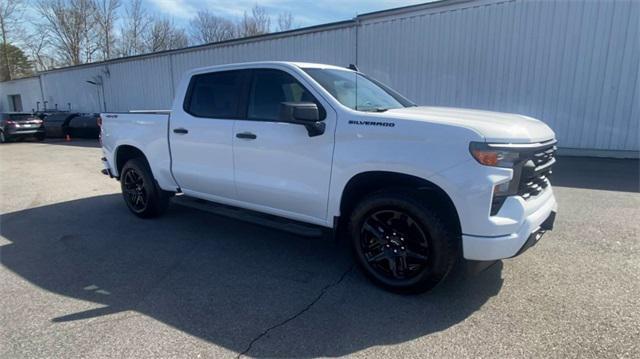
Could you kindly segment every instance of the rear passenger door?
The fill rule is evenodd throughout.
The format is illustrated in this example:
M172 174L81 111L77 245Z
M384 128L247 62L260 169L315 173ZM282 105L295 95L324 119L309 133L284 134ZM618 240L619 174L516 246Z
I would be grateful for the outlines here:
M169 133L172 159L172 173L185 194L213 200L228 199L235 199L232 146L234 121L242 116L245 108L246 88L250 72L246 70L232 70L192 75L182 106L175 106L171 116Z
M246 118L236 120L233 139L236 183L238 199L261 211L318 224L326 224L326 213L333 152L336 116L333 110L312 87L305 83L305 78L290 70L272 68L254 70L249 90ZM325 133L311 138L304 126L279 122L280 103L285 102L316 102L326 125Z

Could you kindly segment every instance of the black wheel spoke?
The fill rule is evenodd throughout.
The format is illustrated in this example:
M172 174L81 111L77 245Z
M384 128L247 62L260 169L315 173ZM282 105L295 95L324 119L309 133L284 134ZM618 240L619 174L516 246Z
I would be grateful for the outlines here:
M386 221L379 219L377 216L373 215L364 223L368 224L372 226L382 233L391 233L391 229L386 223Z
M360 246L365 260L373 271L389 280L398 281L410 279L416 276L424 270L428 263L428 238L425 229L405 211L396 209L380 209L370 214L364 221L361 228Z
M399 269L401 273L407 273L408 271L408 267L407 260L406 256L402 255L397 257L398 259L398 269Z
M140 202L142 206L146 206L146 196L145 198L144 194L140 194Z
M366 222L363 227L364 231L373 236L366 238L367 240L368 238L368 249L372 250L383 245L384 245L384 235L380 230L375 228Z
M367 261L370 262L377 262L386 258L387 257L384 251L377 254L367 258Z
M420 261L427 261L427 256L417 253L409 249L407 249L406 252L405 251L407 257L419 260Z
M394 278L400 278L400 276L398 272L396 262L396 258L394 257L389 257L388 260L389 269Z

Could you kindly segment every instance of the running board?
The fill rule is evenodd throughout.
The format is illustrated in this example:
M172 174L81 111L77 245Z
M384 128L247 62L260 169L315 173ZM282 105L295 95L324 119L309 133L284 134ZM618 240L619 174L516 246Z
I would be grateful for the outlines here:
M292 220L236 207L229 206L187 196L179 195L172 198L172 203L226 217L252 223L258 225L288 232L297 235L307 237L323 237L329 229L325 230L321 227Z

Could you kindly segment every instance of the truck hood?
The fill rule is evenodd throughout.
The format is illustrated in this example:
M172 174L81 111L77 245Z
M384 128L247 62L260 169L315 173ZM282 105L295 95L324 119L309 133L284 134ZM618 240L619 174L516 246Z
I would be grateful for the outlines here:
M389 110L383 113L391 118L421 121L468 128L483 136L487 142L526 143L535 143L553 139L555 135L552 129L541 121L522 115L469 109L420 106Z

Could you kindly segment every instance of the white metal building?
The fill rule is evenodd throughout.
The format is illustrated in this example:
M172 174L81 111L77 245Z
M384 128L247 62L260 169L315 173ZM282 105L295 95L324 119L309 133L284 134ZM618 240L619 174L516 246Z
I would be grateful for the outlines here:
M627 157L637 157L640 149L640 0L447 0L361 15L352 20L279 33L48 71L31 78L0 83L0 110L13 111L17 94L25 111L46 106L85 112L124 111L136 109L165 109L170 107L176 85L185 70L209 65L260 60L285 60L327 63L345 66L353 62L364 72L386 83L419 104L476 108L525 114L543 120L555 130L565 153Z

